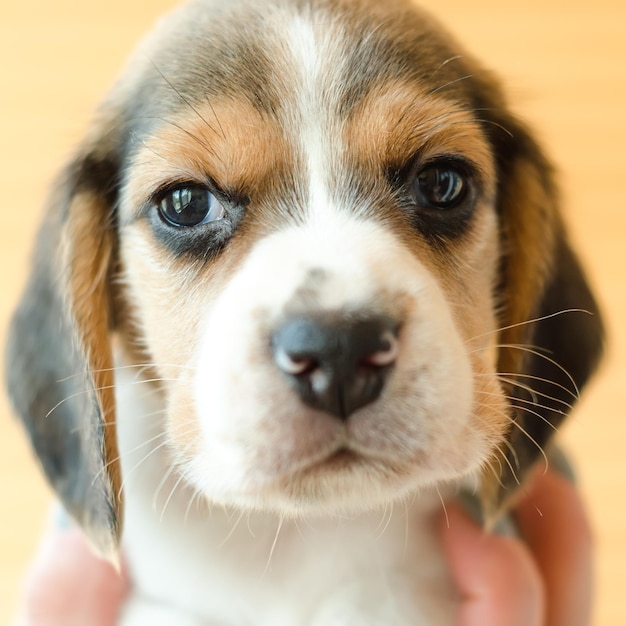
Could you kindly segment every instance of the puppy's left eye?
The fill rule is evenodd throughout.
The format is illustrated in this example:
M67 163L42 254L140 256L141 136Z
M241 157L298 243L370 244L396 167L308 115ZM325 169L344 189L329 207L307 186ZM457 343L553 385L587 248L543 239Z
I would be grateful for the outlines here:
M468 182L459 168L451 164L441 163L443 164L431 164L426 166L418 172L413 185L413 191L417 204L424 207L444 210L453 208L460 204L466 197L468 189Z
M205 187L188 185L175 188L163 195L157 205L161 217L169 224L178 227L189 227L216 221L223 219L226 214L224 207L217 197Z

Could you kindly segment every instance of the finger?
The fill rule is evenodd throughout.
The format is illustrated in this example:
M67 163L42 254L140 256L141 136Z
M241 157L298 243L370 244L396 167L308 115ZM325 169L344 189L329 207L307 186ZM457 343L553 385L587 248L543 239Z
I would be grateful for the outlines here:
M534 557L545 582L548 601L546 622L552 626L585 626L590 623L593 591L593 543L592 534L579 493L569 481L552 472L536 476L530 484L528 491L516 508L516 517L520 530Z
M443 520L440 526L444 552L454 581L461 596L461 604L459 610L459 625L466 626L543 626L544 594L540 575L529 552L521 542L516 539L488 534L481 529L456 505L448 505L448 524Z
M114 569L112 565L96 556L88 546L80 531L75 528L49 530L44 538L27 573L22 601L22 609L18 623L24 626L111 626L117 623L118 612L128 589L128 581Z

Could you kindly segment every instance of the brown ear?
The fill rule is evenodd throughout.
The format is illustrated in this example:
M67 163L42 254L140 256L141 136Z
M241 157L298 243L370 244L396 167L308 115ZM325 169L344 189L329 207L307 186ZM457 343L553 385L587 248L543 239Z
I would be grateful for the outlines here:
M500 477L496 480L492 471L485 473L483 500L487 519L494 516L512 496L536 462L544 457L552 437L575 403L598 362L602 351L604 331L597 305L580 264L568 241L558 208L559 201L550 166L527 130L511 116L501 115L491 128L499 169L499 210L501 222L503 253L501 273L501 307L498 368L505 391L511 398L511 426L507 443L499 452L491 467Z
M114 197L117 184L117 168L113 160L90 154L77 158L66 171L52 196L37 242L31 276L10 328L6 360L8 391L16 411L23 421L46 475L68 511L85 530L99 550L112 557L119 541L121 512L119 467L115 426L112 361L110 344L111 310L109 278L115 254Z

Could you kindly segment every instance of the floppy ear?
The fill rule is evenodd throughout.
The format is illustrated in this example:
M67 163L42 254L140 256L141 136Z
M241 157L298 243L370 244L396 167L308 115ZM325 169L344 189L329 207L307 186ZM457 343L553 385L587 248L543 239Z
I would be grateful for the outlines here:
M84 529L99 550L113 557L119 539L121 513L119 464L115 428L112 359L109 338L112 322L110 276L115 256L114 208L118 169L115 160L86 149L65 171L54 191L37 241L32 273L10 328L6 359L7 385L14 408L23 421L45 473L68 511Z
M597 364L602 352L604 332L598 308L580 264L568 241L559 211L559 201L550 166L527 130L511 116L505 114L498 118L492 131L499 172L499 209L503 250L500 291L502 295L500 325L498 370L506 393L511 397L511 424L507 444L502 447L492 465L499 477L495 479L494 472L486 472L484 477L483 502L487 519L493 518L513 495L537 460L544 458L552 436L570 411Z

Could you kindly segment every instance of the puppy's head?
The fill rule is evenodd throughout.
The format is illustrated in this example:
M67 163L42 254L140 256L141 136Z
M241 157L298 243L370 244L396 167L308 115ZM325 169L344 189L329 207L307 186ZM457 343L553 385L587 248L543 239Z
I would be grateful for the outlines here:
M10 391L46 472L66 505L105 551L118 540L121 508L110 339L113 333L159 380L165 408L163 423L174 466L195 489L220 503L290 512L356 510L395 500L424 486L474 476L480 481L486 507L495 512L536 460L592 371L600 353L602 330L595 303L561 225L550 168L531 136L508 111L498 87L432 20L405 2L238 2L227 6L206 0L189 5L169 17L148 40L102 107L90 132L55 190L38 243L33 274L13 323L7 367Z

